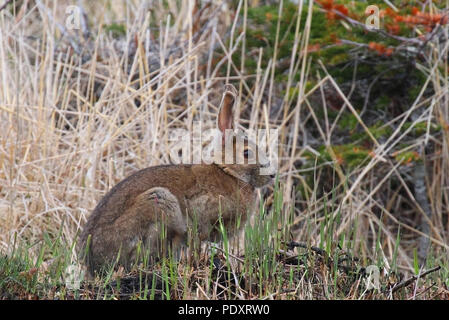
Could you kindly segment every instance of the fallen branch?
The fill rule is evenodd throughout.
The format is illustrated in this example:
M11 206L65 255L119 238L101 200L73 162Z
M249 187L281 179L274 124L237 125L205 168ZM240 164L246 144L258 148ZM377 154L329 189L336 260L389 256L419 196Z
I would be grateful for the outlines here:
M409 285L418 279L423 278L429 274L439 270L442 268L439 266L434 268L433 268L421 274L415 275L394 285L393 287L389 289L390 291L390 295L391 295L402 288L403 288Z

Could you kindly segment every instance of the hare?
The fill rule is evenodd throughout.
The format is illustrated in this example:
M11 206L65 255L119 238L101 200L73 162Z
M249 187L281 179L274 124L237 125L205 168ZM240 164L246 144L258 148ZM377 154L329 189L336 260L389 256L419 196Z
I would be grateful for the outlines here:
M216 240L219 236L218 226L220 219L229 234L237 232L237 225L243 226L248 217L256 208L256 190L272 182L273 175L260 175L260 169L267 166L267 159L262 163L256 144L245 138L244 144L236 144L236 135L225 135L225 130L233 130L233 110L236 100L237 92L232 85L226 85L221 102L217 119L217 125L223 137L217 142L225 146L227 139L233 138L232 149L235 154L243 154L245 161L241 164L226 164L224 154L221 160L210 164L174 165L161 165L140 170L118 183L103 197L89 217L80 236L80 254L87 252L86 263L91 274L116 261L126 269L136 260L138 243L150 252L151 258L165 255L169 246L174 250L186 242L188 227L197 221L197 235L200 240ZM252 153L256 157L256 164L248 164Z

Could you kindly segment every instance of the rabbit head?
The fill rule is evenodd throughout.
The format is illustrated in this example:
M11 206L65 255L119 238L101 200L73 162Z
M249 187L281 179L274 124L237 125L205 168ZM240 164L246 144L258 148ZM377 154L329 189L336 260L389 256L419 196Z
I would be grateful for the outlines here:
M234 131L234 123L233 110L236 102L237 92L234 86L226 84L224 93L221 102L217 119L217 125L221 139L217 139L215 142L221 144L221 154L217 158L216 164L225 172L250 185L257 188L263 187L271 182L274 176L273 174L263 174L262 168L266 168L270 166L269 160L263 149L259 149L258 144L240 130Z

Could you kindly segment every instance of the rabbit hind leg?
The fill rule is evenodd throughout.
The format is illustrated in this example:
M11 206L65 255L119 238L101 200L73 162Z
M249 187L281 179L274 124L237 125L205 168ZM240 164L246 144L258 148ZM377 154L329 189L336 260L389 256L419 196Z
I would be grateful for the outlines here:
M143 232L144 243L145 249L149 251L151 257L167 256L169 249L175 256L179 255L178 249L185 240L187 230L186 223L181 210L178 200L167 188L159 187L154 187L144 192L137 197L133 208L135 212L141 216L141 220L147 220L148 223L140 224L146 226Z

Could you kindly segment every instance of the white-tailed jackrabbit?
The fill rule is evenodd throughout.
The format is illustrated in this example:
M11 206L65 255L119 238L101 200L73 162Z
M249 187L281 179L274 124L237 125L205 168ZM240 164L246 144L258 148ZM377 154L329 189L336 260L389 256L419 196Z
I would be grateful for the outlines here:
M154 257L164 254L169 246L174 250L187 239L187 227L197 223L197 234L200 240L215 240L219 234L218 227L220 214L221 221L229 234L237 231L237 225L243 226L249 215L255 210L256 200L255 189L262 187L270 182L273 176L260 174L260 170L266 159L262 162L255 143L245 138L244 144L236 143L236 135L226 136L224 130L233 129L233 109L237 94L233 85L227 85L221 101L217 122L218 128L223 135L223 139L217 140L224 146L229 138L233 139L232 147L235 160L238 153L243 154L245 160L243 164L225 164L223 151L222 161L216 161L212 164L172 165L162 165L143 169L126 178L111 189L100 201L88 219L80 238L80 254L87 252L85 259L91 273L114 262L118 256L120 265L127 267L136 259L138 243ZM249 164L248 158L252 156L256 158L256 164Z

